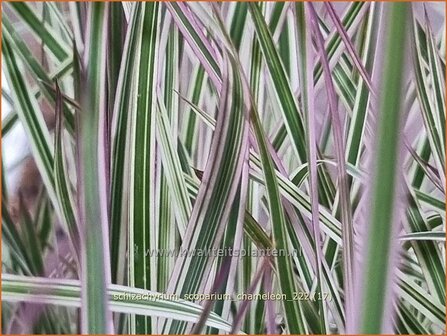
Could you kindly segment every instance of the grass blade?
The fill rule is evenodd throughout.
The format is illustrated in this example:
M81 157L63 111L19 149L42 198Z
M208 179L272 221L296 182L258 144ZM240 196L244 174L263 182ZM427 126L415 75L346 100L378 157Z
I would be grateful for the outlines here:
M224 82L221 95L222 99L210 154L199 191L187 229L181 249L186 251L199 250L208 250L216 247L222 237L223 225L228 220L230 205L235 197L239 178L242 170L242 164L247 144L248 129L242 99L243 95L240 78L233 60L229 59L228 82ZM180 295L199 292L203 287L203 278L205 274L209 270L211 259L198 255L188 257L180 256L177 261L176 265L168 290ZM169 329L171 333L177 333L185 328L180 324L172 324Z
M362 305L359 311L360 323L357 331L364 333L381 333L387 318L383 315L384 307L387 303L383 294L388 292L388 277L391 270L389 265L392 254L391 238L393 234L393 221L394 203L398 181L397 176L397 167L395 159L399 154L399 135L401 108L402 104L400 100L403 80L403 60L405 53L405 45L406 27L408 23L409 5L402 3L393 3L388 5L387 21L388 27L383 59L384 61L379 110L378 137L377 150L374 157L375 167L375 178L371 193L371 212L370 224L368 232L368 242L363 274L375 274L374 282L370 277L364 276L362 282L362 299L368 298L368 305ZM383 189L383 185L389 186Z
M155 161L151 159L155 154L156 110L157 106L156 85L157 75L156 66L158 62L159 31L158 27L160 22L159 3L142 3L137 5L136 11L141 10L141 32L138 37L140 45L139 50L140 55L138 67L138 77L133 94L134 108L134 116L131 123L131 170L129 206L129 231L128 235L129 257L129 282L132 287L148 289L156 289L155 258L150 256L147 252L157 248L157 235L155 219L156 191L155 192L156 170ZM139 334L151 333L153 327L151 319L143 316L137 316L131 318L130 330Z
M347 178L345 156L345 145L343 139L343 132L340 118L337 106L335 91L331 76L328 58L325 52L323 38L318 28L316 20L316 13L311 3L310 6L310 15L316 37L318 49L320 53L320 59L322 64L329 103L329 111L331 115L335 146L335 154L337 162L337 172L341 214L342 227L343 249L344 285L345 302L346 317L348 322L353 319L354 301L354 283L355 279L354 266L354 235L352 219L352 212Z
M295 9L296 15L298 42L301 52L299 56L299 80L301 92L302 109L306 115L307 127L307 150L309 178L309 188L311 207L314 248L316 258L315 263L316 283L316 292L320 292L323 290L322 261L322 251L320 225L318 218L318 211L319 207L318 194L317 157L316 129L315 96L313 84L313 58L314 60L311 31L311 20L316 18L311 15L313 9L311 3L308 7L301 3L297 3ZM328 329L327 314L326 308L324 302L320 300L319 304L321 321L321 332L326 333Z
M105 105L106 41L108 4L90 3L88 16L89 24L89 39L86 43L86 57L83 70L86 84L82 89L82 108L83 112L80 117L80 156L81 160L80 175L82 189L77 191L82 195L81 209L83 222L81 238L82 237L83 292L82 329L84 333L112 333L111 317L106 296L106 287L110 282L110 265L108 239L108 219L107 208L104 203L104 159L100 155L101 149L94 144L101 144L100 131L100 121L104 116L106 106Z
M173 318L185 321L197 322L204 309L198 305L185 301L171 299L158 292L142 290L124 286L114 285L110 285L107 291L108 299L111 309L115 312L139 314L149 316L158 316L163 317L168 315ZM81 286L79 281L74 280L51 279L36 277L29 277L7 274L2 274L2 297L5 302L32 302L53 304L71 307L81 307ZM230 328L230 324L212 312L206 324L224 331L229 332ZM142 300L143 297L157 297L157 299Z

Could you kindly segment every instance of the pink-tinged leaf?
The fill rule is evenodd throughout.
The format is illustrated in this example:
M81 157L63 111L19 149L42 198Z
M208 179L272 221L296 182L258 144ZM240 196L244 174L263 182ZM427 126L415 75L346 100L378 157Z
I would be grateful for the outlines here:
M312 24L318 50L322 64L329 105L329 111L331 115L334 136L335 148L335 155L337 159L337 171L339 191L342 228L343 248L343 268L346 309L346 319L349 321L352 317L354 307L354 292L353 288L354 284L354 247L352 219L352 214L346 169L345 154L345 147L342 126L338 109L337 104L336 94L330 71L329 62L324 46L324 40L318 26L318 19L313 4L309 3L309 18Z
M352 59L357 69L371 92L374 93L374 92L370 76L363 65L359 56L347 33L342 24L340 19L336 13L332 4L326 1L324 4L326 8L329 15L334 23L334 24L344 43L346 48Z

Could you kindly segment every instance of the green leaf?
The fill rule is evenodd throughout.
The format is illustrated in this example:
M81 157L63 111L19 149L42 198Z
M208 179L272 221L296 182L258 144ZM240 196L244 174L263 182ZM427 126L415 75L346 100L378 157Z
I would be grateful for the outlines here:
M107 292L107 297L111 310L115 312L138 314L147 316L170 317L184 321L196 322L204 309L199 305L169 297L165 294L152 291L147 291L130 287L115 285L109 285ZM29 277L7 274L2 274L2 299L6 302L29 302L53 304L71 307L81 307L81 286L79 281L75 280L52 279L35 277ZM207 325L229 332L231 328L230 324L215 314L211 313L209 318L206 323ZM149 299L143 300L144 296Z
M392 253L391 237L393 233L393 214L395 207L397 176L398 169L395 159L398 155L400 122L401 118L403 72L403 64L401 60L405 54L405 44L406 29L409 19L409 5L404 3L393 3L388 6L386 18L387 27L385 44L383 48L383 76L380 87L382 88L379 99L379 110L377 136L378 141L374 159L375 168L373 184L371 194L371 210L368 232L368 238L363 269L364 278L361 286L362 290L361 299L369 302L360 307L358 314L360 322L358 331L362 333L378 333L382 332L386 318L383 314L385 306L388 302L383 294L387 292L389 285L387 279L390 270L390 257Z
M90 34L86 43L86 47L88 58L87 68L82 70L85 81L81 90L82 110L80 117L80 160L78 170L81 181L81 201L80 205L82 232L81 236L83 276L83 293L82 328L84 333L112 333L111 318L106 295L106 287L110 282L110 263L108 249L108 220L104 197L105 183L105 167L102 144L101 133L105 112L105 99L107 22L109 8L107 4L95 3L89 7L88 17L90 28Z
M427 33L427 39L423 39L422 29L416 21L413 24L414 33L413 38L413 57L414 71L416 80L417 92L425 127L432 150L432 152L440 177L443 181L442 186L445 186L445 116L444 105L440 105L444 98L445 90L442 90L443 80L444 76L440 72L441 70L438 62L433 55L435 53L430 32ZM435 88L435 99L432 99L430 80L432 81ZM431 70L427 73L425 64L428 63Z
M271 34L263 17L258 4L254 3L249 3L249 7L263 55L270 73L271 78L274 84L275 95L279 102L286 127L287 132L290 137L296 153L303 163L306 161L306 148L304 134L304 127L301 119L302 113L299 111L284 69L274 45Z

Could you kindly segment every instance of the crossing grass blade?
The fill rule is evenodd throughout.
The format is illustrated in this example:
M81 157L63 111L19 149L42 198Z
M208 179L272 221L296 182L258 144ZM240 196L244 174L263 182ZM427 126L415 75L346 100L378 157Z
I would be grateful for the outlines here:
M445 117L444 105L439 105L439 101L444 97L445 91L440 92L436 90L438 98L431 99L429 79L425 72L425 64L427 63L432 67L430 73L431 79L434 80L433 84L438 90L442 90L440 86L444 77L440 72L439 61L431 55L434 54L432 38L429 31L427 34L428 38L424 39L422 34L422 30L418 22L414 20L413 25L414 36L413 51L413 57L414 71L416 82L418 97L421 107L424 123L433 153L437 169L439 170L441 179L445 178L445 136L441 136L443 131L445 135L445 126L443 121ZM433 71L437 72L434 75ZM444 112L444 117L441 116Z
M401 240L427 240L440 241L444 241L446 240L446 236L445 232L437 232L428 231L424 232L417 232L403 235L398 238Z
M164 128L166 137L172 136L176 141L171 148L177 148L177 136L179 128L178 122L179 110L179 98L175 91L179 89L179 73L178 68L180 64L181 41L178 30L171 21L165 20L165 24L161 34L162 39L166 40L165 57L165 66L163 90L163 101L166 107L166 119ZM160 232L158 241L160 250L169 250L175 249L181 238L175 219L176 203L171 201L171 194L169 188L170 180L163 167L159 167L158 181L159 185L158 196L161 205L159 215L160 223L159 221ZM157 289L163 292L167 288L170 275L174 266L174 262L173 258L167 257L161 257L158 263L158 270ZM174 171L178 173L182 171L181 165L176 152L173 160L177 159L178 165ZM183 186L185 201L189 202L187 196L186 185L182 179L183 184L179 188ZM168 16L167 9L163 8L162 15ZM160 112L160 94L159 97L159 102L157 111ZM159 126L158 117L157 119L157 132ZM187 217L184 222L185 227L188 220ZM160 149L159 142L157 139L158 147ZM161 161L160 166L164 165Z
M324 287L322 272L322 250L320 226L318 218L319 205L318 196L317 156L316 126L315 105L315 93L313 85L313 64L314 56L312 42L312 25L309 24L313 18L310 12L314 10L310 5L308 6L298 2L295 7L295 11L297 27L298 46L301 51L299 59L299 80L301 91L302 110L304 111L306 117L307 135L307 157L309 176L309 189L311 204L311 211L315 259L315 272L317 280L316 291L321 292ZM327 312L325 303L322 300L319 304L319 311L321 318L321 331L326 333L328 328L327 317Z
M170 138L170 133L169 120L167 117L167 112L163 103L158 98L157 129L159 142L163 159L164 169L171 194L175 200L174 205L176 215L178 224L178 228L180 232L180 236L183 237L185 232L192 209L192 205L188 196L185 182L183 176L180 162L175 149L176 146Z
M213 50L209 45L208 41L200 30L194 28L194 19L191 19L191 14L189 14L184 4L180 3L172 2L166 4L172 15L179 29L188 43L194 50L198 58L207 71L208 75L218 90L222 84L221 71L216 61Z
M13 111L14 112L12 112L2 120L2 138L6 137L7 135L13 127L17 124L18 118L18 117L17 113Z
M255 25L258 38L264 57L271 75L272 80L274 83L276 97L279 101L284 118L286 122L285 126L293 144L296 153L303 163L306 161L306 148L304 136L305 133L303 123L300 117L302 114L298 109L297 104L289 84L278 54L275 49L271 34L263 17L258 4L254 3L249 3L249 8L253 21Z
M445 271L442 265L441 254L438 246L436 246L434 242L425 241L414 242L414 250L417 257L424 266L422 270L426 278L428 288L432 294L437 296L441 302L445 304L445 298L443 294L445 291ZM409 208L407 212L407 216L408 226L407 230L414 233L428 231L429 227L421 213L420 208L411 192L407 192Z
M2 233L4 242L8 248L12 261L12 267L17 270L21 270L25 275L33 275L32 270L31 262L25 248L25 243L22 238L13 221L7 207L4 199L2 199Z
M261 127L256 111L252 106L251 117L259 148L268 195L270 220L272 221L274 245L277 249L284 251L288 251L286 235L286 226L284 210L280 200L279 192L277 182L275 176L273 163L268 151L264 133ZM292 271L292 263L290 256L285 256L275 258L275 263L277 264L279 281L281 290L287 297L292 297L297 290ZM290 333L302 334L307 332L307 327L302 318L302 312L299 302L295 300L287 300L283 302L287 326Z
M54 177L52 173L54 162L54 156L50 142L50 134L44 122L42 113L34 96L30 95L30 91L20 69L12 47L6 39L2 38L3 51L3 55L6 66L6 76L10 86L13 90L12 96L14 104L18 117L25 129L30 140L32 151L36 161L37 166L41 175L48 193L58 214L60 214L60 206L56 194Z
M65 60L70 54L69 50L70 50L69 46L64 43L56 38L59 35L52 30L52 29L45 25L42 25L41 21L37 16L34 10L30 6L29 4L22 2L15 2L9 4L19 16L22 20L22 22L26 23L28 26L39 39L44 41L45 45L49 48L54 56L60 61Z
M56 118L55 143L54 176L55 174L56 192L61 202L64 221L71 238L71 242L78 264L79 262L80 235L78 230L74 201L71 191L71 185L69 179L67 179L68 173L65 161L63 137L64 137L63 118L62 95L59 87L56 81L56 112L55 110Z
M324 41L317 24L316 19L316 13L311 3L310 6L310 15L313 21L316 38L324 75L329 104L329 114L330 112L334 138L335 155L337 162L337 177L342 227L343 251L344 283L344 287L346 314L348 321L352 319L354 307L354 287L355 279L354 264L355 260L354 249L354 232L352 218L352 212L348 184L345 156L345 146L343 138L343 132L340 115L337 106L336 95L334 86L331 75L328 58L324 50Z
M364 67L351 41L350 40L346 31L343 27L340 19L337 15L331 3L325 3L325 5L329 15L334 23L339 34L352 60L360 74L363 79L367 85L369 90L373 91L372 85L370 77L368 73Z
M305 216L310 219L311 217L311 202L310 197L298 188L300 183L296 182L295 178L300 175L298 170L292 179L285 177L282 173L275 169L275 173L277 177L280 193ZM331 238L337 242L341 242L341 224L334 216L323 208L319 208L319 220L323 225L323 229ZM205 112L193 106L193 110L197 111L198 115L202 117L211 128L215 126L215 120ZM250 163L257 169L262 170L262 163L258 154L251 153L250 158ZM251 171L250 176L255 180L263 184L265 183L262 174L256 171ZM355 176L359 176L357 171L353 168L349 171ZM307 169L307 164L303 165Z
M346 144L346 158L349 163L357 165L362 151L361 145L364 143L365 132L370 100L370 91L364 81L359 79L356 86L356 94ZM365 36L360 55L362 61L365 65L365 70L371 72L375 63L375 56L378 37L374 27L378 26L380 15L380 5L372 3L367 19Z
M51 151L45 148L49 142L49 133L45 125L44 127L43 118L40 109L36 107L37 103L36 98L29 95L29 90L23 77L20 71L19 65L10 42L4 37L2 37L2 42L4 46L4 54L7 72L7 78L13 90L12 95L12 101L17 110L18 115L22 119L25 126L35 129L35 132L29 132L30 136L32 133L34 142L41 144L42 150L46 152L45 156L47 161L51 161ZM51 165L47 162L46 167ZM18 91L20 87L22 90ZM25 91L22 94L21 91Z
M228 78L222 87L220 113L216 124L210 156L206 167L198 194L181 248L186 251L201 250L209 250L217 246L222 238L223 225L229 218L228 204L233 201L238 185L237 181L241 174L243 160L247 147L248 125L242 99L243 95L241 81L234 62L230 59L227 66ZM177 260L175 269L169 285L168 290L181 295L198 292L203 288L205 272L209 271L212 259L207 260L198 254L191 257L180 256ZM172 324L168 330L175 333L184 330L184 324Z
M255 28L258 41L270 74L273 95L279 106L286 130L292 144L295 154L302 164L306 161L306 132L303 121L303 113L300 109L289 82L279 55L275 47L271 34L259 8L258 4L250 2L249 7L251 15ZM319 169L318 173L319 177L319 187L321 192L320 196L325 204L333 203L333 185L329 175L324 169ZM320 151L316 153L320 157Z

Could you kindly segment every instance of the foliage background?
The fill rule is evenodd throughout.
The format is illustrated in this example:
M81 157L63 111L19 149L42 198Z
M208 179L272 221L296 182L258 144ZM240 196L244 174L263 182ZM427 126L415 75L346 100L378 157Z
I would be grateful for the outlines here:
M2 333L248 333L391 333L414 334L445 333L445 9L443 3L294 3L290 2L158 3L31 3L2 3ZM233 249L237 251L278 249L283 255L266 257L216 256L172 257L145 253L145 251ZM237 293L271 293L285 294L288 300L237 300ZM186 301L184 296L195 293L227 293L233 300ZM147 291L178 294L178 299L139 300L123 294L141 294Z

